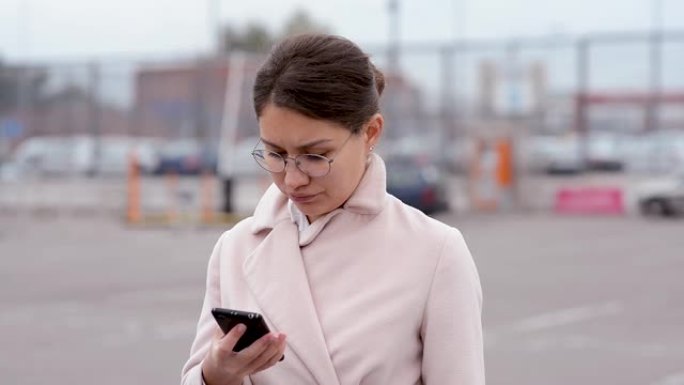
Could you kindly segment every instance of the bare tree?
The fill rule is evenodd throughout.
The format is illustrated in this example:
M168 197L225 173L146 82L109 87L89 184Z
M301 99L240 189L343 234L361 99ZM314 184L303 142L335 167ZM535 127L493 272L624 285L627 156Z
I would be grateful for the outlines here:
M240 50L248 52L264 52L268 50L276 40L289 36L303 33L314 32L327 33L331 30L327 26L315 20L304 9L300 9L294 12L284 25L282 32L277 35L272 34L265 25L257 21L251 21L243 28L238 30L228 24L223 30L222 41L222 47L224 51L236 50Z

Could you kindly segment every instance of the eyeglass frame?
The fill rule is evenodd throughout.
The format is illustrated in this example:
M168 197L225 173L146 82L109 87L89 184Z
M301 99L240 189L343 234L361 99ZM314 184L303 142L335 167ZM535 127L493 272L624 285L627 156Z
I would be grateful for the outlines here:
M330 173L333 162L355 133L356 132L351 132L351 133L342 145L336 150L333 158L330 158L323 155L306 153L293 156L288 155L284 156L276 152L264 149L258 150L257 147L263 141L260 137L251 153L252 156L257 164L263 169L268 172L277 174L285 172L287 168L288 161L292 159L297 170L311 178L318 178L327 176ZM313 176L303 170L299 166L300 162L296 161L298 157L306 157L310 156L321 158L328 162L328 169L326 173L322 175ZM281 158L283 166L282 171L272 171L267 169L256 159L257 153L271 153L276 155Z

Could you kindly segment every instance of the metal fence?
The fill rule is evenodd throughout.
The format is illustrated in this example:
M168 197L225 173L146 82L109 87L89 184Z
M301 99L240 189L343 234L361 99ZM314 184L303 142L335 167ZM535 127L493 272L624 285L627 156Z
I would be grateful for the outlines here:
M449 44L406 44L399 47L396 62L388 62L390 47L366 47L377 64L387 72L388 86L383 101L383 110L389 122L388 138L433 132L451 138L462 135L479 135L488 127L509 124L538 132L562 133L574 130L635 132L682 128L684 124L682 95L684 88L684 32L665 32L657 34L631 33L590 35L578 38L561 36L503 41L466 41ZM101 60L79 63L8 63L0 67L2 90L0 97L0 116L3 143L1 159L7 160L9 153L23 140L36 136L147 136L165 139L197 138L216 143L227 110L229 75L244 72L246 85L240 95L239 137L252 135L256 123L251 114L250 78L264 56L250 56L242 69L231 68L230 57ZM614 98L614 107L591 98L592 94ZM585 115L578 115L578 100L590 105Z
M474 142L503 137L514 139L517 157L525 159L522 168L529 171L534 163L527 158L537 156L529 146L531 137L541 136L585 138L598 133L617 134L643 141L645 137L684 131L684 31L652 33L619 33L587 35L582 37L554 36L531 39L463 41L446 44L406 44L391 47L363 46L388 78L382 106L387 123L384 151L417 149L434 154L440 163L454 172L467 171ZM158 148L169 146L198 148L220 170L224 162L238 172L250 172L248 156L227 156L219 143L246 144L258 133L251 102L251 84L264 55L231 54L212 57L110 59L65 63L3 63L0 67L0 155L5 177L40 167L40 174L99 175L124 175L127 169L125 153L145 139L149 146L149 173L158 167ZM69 137L85 143L77 150L60 150L46 141ZM669 171L678 155L684 166L684 147L679 154L667 155L658 171ZM657 146L649 150L642 163L650 164L664 152ZM593 154L586 144L580 152L585 158ZM7 167L23 161L19 171ZM121 144L132 137L135 144Z

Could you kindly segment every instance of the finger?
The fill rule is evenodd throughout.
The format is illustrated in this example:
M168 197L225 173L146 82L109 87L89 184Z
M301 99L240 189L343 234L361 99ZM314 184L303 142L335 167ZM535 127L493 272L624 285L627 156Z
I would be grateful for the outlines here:
M273 366L279 362L280 356L281 355L276 354L269 358L265 363L258 367L250 370L250 373L253 374L263 371Z
M255 369L260 367L264 365L271 359L273 355L277 354L279 347L279 338L278 334L271 333L268 336L266 344L263 349L257 355L253 357L247 365L247 370L249 373L253 373Z
M263 364L253 370L253 374L259 372L269 368L273 366L279 362L283 356L286 346L285 340L285 336L283 335L279 340L278 347L277 351Z
M284 358L284 354L287 346L287 335L283 334L281 334L281 338L279 347L279 351L280 355L277 359L282 360Z
M286 335L278 333L274 342L273 347L264 352L259 358L254 360L250 365L250 369L256 372L263 370L273 365L278 362L283 355L286 345L285 341Z
M243 336L246 330L246 326L242 324L238 324L222 337L220 342L223 347L228 350L232 351L241 337Z
M281 358L283 355L287 345L287 340L286 342L287 336L284 334L280 333L278 343L278 353L279 351Z
M276 336L274 338L274 333L269 333L264 335L247 347L240 352L242 356L246 358L251 362L262 354L265 350L269 348L274 341Z

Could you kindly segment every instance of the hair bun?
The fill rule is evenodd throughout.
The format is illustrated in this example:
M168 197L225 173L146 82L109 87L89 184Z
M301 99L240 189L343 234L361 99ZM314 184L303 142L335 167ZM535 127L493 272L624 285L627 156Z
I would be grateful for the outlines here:
M385 77L383 73L373 64L371 62L371 65L374 77L374 80L378 96L381 96L384 90L385 86Z

